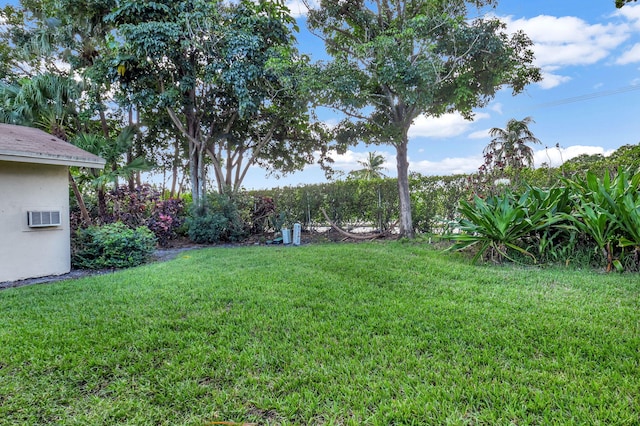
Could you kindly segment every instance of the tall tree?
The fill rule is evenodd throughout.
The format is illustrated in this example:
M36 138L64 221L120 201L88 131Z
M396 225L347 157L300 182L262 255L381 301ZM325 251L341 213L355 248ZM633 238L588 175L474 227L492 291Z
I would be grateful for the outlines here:
M534 136L533 132L529 129L529 125L535 121L530 117L526 117L522 120L510 119L504 129L500 128L493 128L489 131L489 135L493 138L484 150L484 154L491 159L491 166L502 169L507 168L518 170L528 166L529 167L533 166L533 150L528 144L541 144L540 140Z
M408 130L419 115L437 116L447 112L458 111L471 120L473 108L485 105L502 85L510 85L517 94L528 82L540 80L539 70L532 65L531 41L521 32L509 35L504 32L505 25L496 19L468 19L467 3L482 6L496 3L491 0L479 0L468 2L461 0L380 0L369 2L362 0L331 1L322 0L318 8L309 11L308 25L311 30L325 40L327 52L334 58L332 62L320 64L314 78L320 102L347 115L337 128L337 141L345 143L389 144L395 146L400 206L400 235L413 238L413 232L408 176Z
M117 28L121 43L119 55L112 69L118 73L114 80L137 102L167 113L182 136L187 140L193 201L202 200L206 189L205 172L206 158L212 164L219 191L234 191L240 188L249 166L257 164L283 172L294 170L313 160L314 151L326 152L321 126L310 126L311 116L307 109L308 101L299 77L306 60L296 51L290 27L294 23L282 1L245 1L229 3L199 0L181 1L131 1L122 1L109 18Z
M357 179L369 180L374 179L379 179L387 176L382 172L385 159L382 155L378 154L374 151L368 153L368 158L363 161L359 160L358 163L364 168L356 170L349 173L350 176Z

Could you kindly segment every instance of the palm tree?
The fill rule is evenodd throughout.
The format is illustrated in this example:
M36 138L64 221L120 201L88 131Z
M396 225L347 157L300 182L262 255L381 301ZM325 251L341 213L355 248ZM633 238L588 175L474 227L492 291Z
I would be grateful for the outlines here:
M0 83L0 121L8 123L40 128L66 140L65 135L60 135L56 133L63 130L67 120L76 115L76 101L81 97L79 84L69 77L48 73L50 74L39 74L29 78L24 78L14 84Z
M512 168L518 170L533 165L533 149L526 144L540 144L540 140L536 138L528 127L529 124L534 122L531 117L526 117L521 120L512 119L508 121L505 129L497 128L493 128L488 132L493 138L484 150L484 155L490 159L489 163L495 168L503 169L506 168Z
M386 177L386 175L382 173L382 170L386 170L383 166L385 160L383 156L378 154L374 151L368 153L368 159L363 161L358 161L359 164L363 166L363 169L352 171L348 175L356 179L361 179L365 180L378 179Z

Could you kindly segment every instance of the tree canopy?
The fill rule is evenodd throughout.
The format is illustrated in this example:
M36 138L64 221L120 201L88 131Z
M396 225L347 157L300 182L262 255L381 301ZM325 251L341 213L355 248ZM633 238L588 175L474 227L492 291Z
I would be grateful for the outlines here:
M115 141L121 130L135 124L140 130L125 156L144 153L156 158L169 157L175 175L177 162L187 157L193 196L197 201L206 191L206 169L211 164L220 191L239 189L250 165L258 165L275 174L287 173L319 159L329 161L324 127L315 120L309 108L309 94L302 78L309 60L295 49L295 23L283 1L129 1L23 0L20 7L7 6L2 11L3 25L0 29L0 58L7 58L0 67L4 103L0 110L7 120L15 119L19 113L31 123L37 118L33 116L33 105L20 105L16 102L28 86L21 79L41 81L40 76L81 81L77 95L69 104L77 121L69 134L101 132L101 140ZM170 156L157 154L156 148L174 151Z
M318 102L345 113L345 119L336 127L336 139L345 145L361 142L376 144L390 144L396 148L400 210L400 233L404 236L413 237L408 180L408 130L419 115L436 116L456 110L470 120L474 108L485 105L503 85L510 85L515 93L520 92L528 82L540 80L539 70L532 65L531 41L523 33L507 34L503 23L496 19L468 19L468 3L479 7L494 5L493 1L478 0L473 2L436 0L379 0L375 2L352 0L338 2L325 0L309 12L308 23L311 30L325 41L326 49L334 60L318 65L314 79Z
M219 191L238 190L250 166L256 164L283 173L302 168L306 164L314 161L314 152L326 153L322 127L313 121L308 108L308 94L303 90L301 75L307 61L293 46L295 40L290 28L294 23L282 1L239 2L226 4L208 1L123 1L106 19L113 24L123 41L117 48L118 52L109 65L112 78L126 92L132 103L142 103L154 109L167 112L173 124L188 142L190 170L194 200L199 200L205 193L205 156L212 163Z

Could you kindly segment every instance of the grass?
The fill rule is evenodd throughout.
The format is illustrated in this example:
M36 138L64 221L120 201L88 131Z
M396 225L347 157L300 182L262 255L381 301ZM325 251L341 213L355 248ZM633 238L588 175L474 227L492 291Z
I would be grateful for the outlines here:
M475 267L455 256L442 254L420 244L398 243L209 249L189 252L172 261L74 281L0 291L0 424L61 424L204 425L219 421L262 424L389 425L393 424L474 425L576 424L639 425L640 419L640 281L637 275L609 275L578 271Z

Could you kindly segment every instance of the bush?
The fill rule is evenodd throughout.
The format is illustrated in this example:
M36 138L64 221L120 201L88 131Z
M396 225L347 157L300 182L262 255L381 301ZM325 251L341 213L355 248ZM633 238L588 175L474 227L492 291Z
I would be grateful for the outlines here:
M208 244L224 241L238 241L246 236L246 227L239 209L235 200L227 195L223 194L217 194L211 197L201 206L196 206L192 208L189 216L185 222L187 229L187 234L192 241L197 243Z
M160 246L167 247L173 239L177 238L177 231L183 223L183 209L184 211L183 201L179 199L169 199L156 202L153 208L151 217L147 220L147 225L157 238Z
M112 268L125 268L140 265L149 260L155 249L156 239L153 233L145 226L132 229L120 222L100 226L93 226L77 231L73 242L72 262L75 267L89 269Z
M147 221L152 214L157 202L161 199L161 195L158 190L149 185L144 185L131 189L127 186L121 186L112 190L106 194L108 214L107 222L122 222L132 229L141 226L147 225Z

